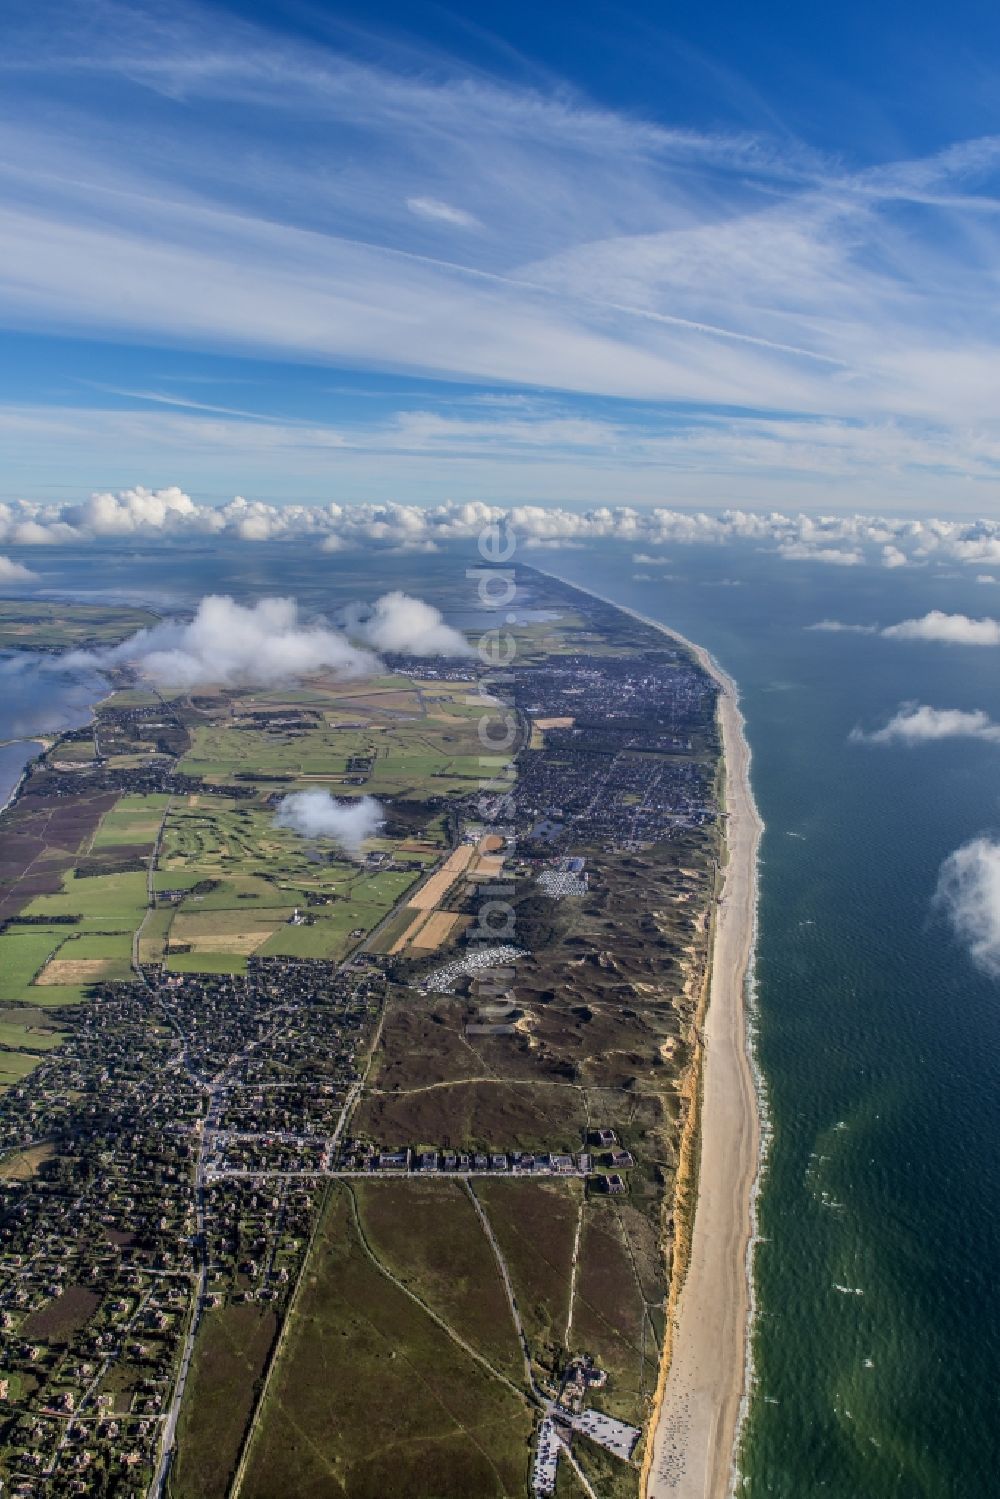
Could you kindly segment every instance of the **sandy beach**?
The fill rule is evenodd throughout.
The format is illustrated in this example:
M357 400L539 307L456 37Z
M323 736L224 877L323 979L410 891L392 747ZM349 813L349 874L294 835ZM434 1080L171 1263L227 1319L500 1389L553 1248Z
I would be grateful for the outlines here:
M755 1084L748 1048L746 979L755 939L757 892L757 853L762 827L749 784L749 755L735 685L703 649L684 641L722 688L719 707L725 757L728 860L716 923L705 1040L698 1197L689 1270L678 1303L672 1338L672 1355L660 1401L646 1491L647 1499L729 1499L734 1475L734 1453L747 1377L747 1338L750 1307L749 1251L753 1226L752 1198L760 1160L760 1123Z
M727 860L715 927L708 1009L705 1021L697 1203L689 1267L669 1332L669 1368L660 1376L644 1499L729 1499L733 1487L735 1449L749 1369L747 1350L751 1305L750 1256L753 1228L753 1197L760 1164L761 1128L756 1088L749 1050L746 986L756 935L757 857L762 826L748 779L750 758L736 685L705 650L659 622L595 593L595 597L639 619L687 647L720 687L719 711L726 771Z

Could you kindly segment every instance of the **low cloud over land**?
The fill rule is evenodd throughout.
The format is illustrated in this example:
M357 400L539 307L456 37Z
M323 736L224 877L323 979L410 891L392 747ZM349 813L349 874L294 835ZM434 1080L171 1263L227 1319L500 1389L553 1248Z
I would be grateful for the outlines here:
M332 840L353 856L359 853L365 840L374 835L384 819L383 809L378 801L368 796L339 802L328 791L316 789L288 794L280 803L275 819L276 825L291 829L306 838Z
M938 709L927 705L905 703L882 728L872 731L855 728L849 737L853 742L876 744L900 743L910 745L955 738L970 738L1000 744L1000 724L993 722L983 710Z
M137 633L116 647L96 652L73 652L57 660L61 669L130 665L147 678L164 685L191 688L206 684L278 686L322 670L348 677L373 673L380 666L375 649L421 656L470 655L472 651L463 635L445 622L438 608L398 591L382 595L370 609L363 605L349 611L344 631L300 620L297 602L290 598L268 598L245 607L226 594L203 597L192 621L168 621Z
M266 598L249 607L237 603L229 596L221 595L202 598L193 620L186 623L167 622L142 631L111 650L92 655L76 654L66 659L68 664L97 665L132 664L141 674L163 684L188 687L210 684L277 686L318 670L331 670L349 677L375 669L375 658L326 626L300 623L296 601L289 598Z
M965 943L974 962L992 978L1000 978L1000 841L988 836L981 836L963 845L947 858L941 867L934 903L948 918L957 937Z
M24 565L4 555L0 555L0 582L25 582L35 580L38 575Z
M445 623L440 610L424 601L398 590L382 595L375 603L370 613L354 611L348 628L351 635L379 650L417 655L467 656L473 653L465 637L457 630Z

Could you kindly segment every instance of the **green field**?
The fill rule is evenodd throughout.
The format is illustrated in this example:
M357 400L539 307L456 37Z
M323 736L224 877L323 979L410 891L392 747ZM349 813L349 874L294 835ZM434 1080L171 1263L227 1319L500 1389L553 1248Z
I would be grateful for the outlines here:
M36 650L113 644L156 622L156 617L146 611L126 607L31 600L0 600L0 649L29 649Z
M38 1065L40 1058L17 1050L0 1049L0 1091L19 1082Z
M192 793L174 798L126 794L106 813L91 839L90 854L113 850L133 859L151 849L163 826L153 884L156 892L189 892L149 912L141 940L140 959L184 972L243 972L250 952L339 960L398 903L447 841L441 813L406 813L399 841L419 844L399 855L409 867L404 870L368 870L326 843L313 843L275 824L274 796L295 788L328 785L339 795L385 794L419 804L426 797L479 784L477 707L466 702L469 687L386 677L371 681L246 695L213 690L198 696L194 723L187 708L191 744L179 765L184 774L255 791L251 798ZM146 877L140 869L78 877L68 873L58 894L37 897L26 909L32 916L73 916L46 977L63 981L59 987L130 976L131 937L147 913ZM39 933L10 947L8 998L21 1000L57 946ZM341 785L346 775L357 776L353 755L371 762L371 773L363 787ZM381 835L370 846L397 855L397 843ZM431 847L419 847L428 824ZM122 707L129 694L115 694L114 703ZM289 923L296 908L307 920Z
M143 964L154 964L162 961L168 934L175 913L172 906L148 912L139 943L139 961Z
M291 693L261 693L233 705L236 722L227 719L198 724L192 729L192 743L180 766L183 771L221 785L275 774L292 776L285 789L301 789L314 784L359 794L345 784L350 757L363 756L374 761L363 791L376 795L405 796L468 790L482 777L477 726L480 707L466 703L470 688L463 684L411 683L408 679L388 677L346 687ZM267 709L306 713L306 723L266 730L253 724L249 714Z
M242 974L246 972L247 960L246 955L206 952L169 954L164 965L168 971L182 973Z
M35 916L80 916L81 920L77 929L82 931L109 918L117 918L137 924L147 906L146 878L143 873L135 871L81 878L69 873L63 878L63 890L58 894L38 896L26 906L24 914Z
M199 954L205 955L204 971L243 972L248 952L339 960L357 941L349 934L359 929L367 933L387 914L436 856L432 851L404 855L412 871L368 870L325 846L318 852L292 830L276 827L274 809L259 804L201 796L172 806L165 825L155 885L156 891L185 890L192 892L171 907L159 909L147 925L150 952L167 937L171 948L191 944L192 953L169 951L166 966L177 971L199 971ZM289 919L297 908L308 920L292 926ZM375 846L393 850L392 842L380 838Z
M21 1000L24 991L36 974L74 930L71 926L60 925L53 927L41 926L11 927L0 934L0 1000Z
M385 914L387 907L345 902L311 912L315 917L315 924L296 926L285 925L277 929L260 950L263 955L277 955L339 959L358 939L351 939L350 932L357 930L369 931Z
M65 1038L65 1033L46 1027L41 1028L35 1023L2 1020L0 1024L0 1049L10 1049L43 1052L59 1045Z
M110 846L135 844L151 846L154 842L163 812L169 801L166 795L153 794L144 796L126 795L103 817L91 845L94 850Z
M131 938L146 911L146 878L140 871L80 878L69 872L64 876L62 893L37 897L26 908L26 914L45 916L74 916L80 919L57 929L63 937L58 950L30 988L8 996L46 1004L60 1001L46 997L51 989L64 986L82 985L100 980L127 980L130 976Z

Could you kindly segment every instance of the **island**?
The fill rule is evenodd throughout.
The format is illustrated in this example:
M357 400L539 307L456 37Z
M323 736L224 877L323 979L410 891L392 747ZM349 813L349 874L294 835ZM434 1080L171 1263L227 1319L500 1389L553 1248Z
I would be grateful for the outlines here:
M669 1493L680 1446L701 1442L700 1367L690 1366L722 1260L739 1263L743 1292L727 1299L718 1362L738 1352L710 1438L728 1475L745 1365L744 1206L757 1154L742 997L753 923L756 825L734 688L702 653L654 624L529 568L521 568L512 660L383 655L377 676L346 681L321 673L284 686L164 690L118 669L92 723L47 745L2 818L0 877L0 1471L7 1493L208 1496L632 1495ZM287 796L314 790L378 801L384 821L358 848L304 834L279 814Z
M121 605L26 599L0 600L0 650L61 653L69 649L91 650L117 643L138 630L152 626L160 616L150 610Z

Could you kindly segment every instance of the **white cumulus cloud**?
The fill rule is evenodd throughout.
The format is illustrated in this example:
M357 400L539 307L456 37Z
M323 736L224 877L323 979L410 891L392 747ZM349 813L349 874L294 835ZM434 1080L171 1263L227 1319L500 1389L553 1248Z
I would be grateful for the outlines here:
M994 723L983 710L938 709L927 705L910 703L904 705L882 728L869 732L856 727L849 736L852 741L879 744L901 743L910 745L953 738L972 738L1000 744L1000 724Z
M0 582L23 582L35 580L38 575L22 564L4 555L0 555Z
M351 633L378 650L423 656L468 656L473 652L464 635L444 621L440 610L424 601L397 590L386 594L377 599L368 618L355 617Z
M296 601L289 598L267 598L247 607L222 594L203 597L191 622L167 622L139 632L115 648L92 656L75 653L66 659L69 664L130 664L152 680L173 686L190 687L211 683L225 685L279 685L323 669L350 676L373 670L377 663L371 654L354 646L341 634L325 626L300 623Z
M1000 646L1000 621L990 618L974 619L962 614L948 614L939 610L932 610L922 617L905 620L895 625L885 627L881 633L888 638L904 640L917 640L980 646Z
M830 565L850 567L860 565L864 560L863 554L857 550L846 550L835 547L815 547L806 542L781 543L778 549L780 555L784 560L795 561L811 561Z
M307 839L332 839L352 855L358 855L365 840L373 836L384 820L383 808L377 800L368 796L347 800L337 800L327 791L318 789L292 793L282 799L275 817L276 825L291 829Z
M138 486L115 493L97 492L83 502L0 501L0 543L7 547L107 542L138 537L150 542L220 536L249 543L306 540L322 551L430 552L454 543L475 542L484 528L496 524L509 530L525 550L613 542L628 546L637 566L665 566L667 548L746 543L793 561L809 561L853 568L864 562L890 568L935 562L983 568L1000 563L1000 519L961 521L930 517L914 518L727 509L712 512L599 504L587 509L568 509L559 504L490 505L480 501L454 501L424 504L378 503L279 504L237 496L221 506L199 502L174 485L155 490ZM513 424L506 416L501 420L444 423L461 452L473 437L506 452L514 440L533 451L553 449L567 425L538 418ZM396 426L382 437L384 455L424 443L440 459L441 416L413 413L396 417ZM311 432L309 439L324 451L332 444L352 446L343 436ZM267 428L281 452L300 429L271 430ZM245 421L238 428L244 446L260 427ZM626 434L616 431L607 439L620 445Z
M945 860L941 868L934 900L936 906L946 914L956 935L965 943L974 962L991 977L1000 979L1000 841L988 836L980 836L961 846Z
M904 620L896 624L883 627L873 624L863 624L827 619L805 626L807 630L833 633L880 634L887 639L981 646L1000 646L1000 621L988 617L977 619L961 614L949 614L939 610L933 610L921 617Z

